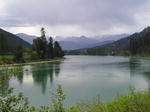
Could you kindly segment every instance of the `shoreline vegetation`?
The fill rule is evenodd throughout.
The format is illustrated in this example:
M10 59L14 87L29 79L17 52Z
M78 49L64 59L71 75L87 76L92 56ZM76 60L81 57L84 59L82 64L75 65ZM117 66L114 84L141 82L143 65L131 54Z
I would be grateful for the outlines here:
M63 58L59 58L47 59L43 59L39 60L41 59L37 60L27 61L23 63L18 63L4 64L7 66L11 65L16 66L29 65L41 64L50 63L58 62L62 61L66 59L65 57L61 57ZM3 66L2 62L1 64L0 62L0 67Z
M66 59L67 58L63 57L58 58L60 57L56 58L58 57L51 59L45 59L31 60L26 61L23 63L16 63L12 61L13 57L14 56L0 56L0 66L4 65L2 64L11 65L18 65L16 66L23 65L33 65L38 63L41 64L55 62L62 61ZM133 56L119 55L102 55L105 56L117 56L115 57L119 56L120 58L120 56L132 58L145 59L150 59L150 58L149 54L148 56L139 56L141 55ZM7 63L3 63L1 59L4 58L8 60L10 59L11 60ZM103 56L101 55L80 55L83 56Z

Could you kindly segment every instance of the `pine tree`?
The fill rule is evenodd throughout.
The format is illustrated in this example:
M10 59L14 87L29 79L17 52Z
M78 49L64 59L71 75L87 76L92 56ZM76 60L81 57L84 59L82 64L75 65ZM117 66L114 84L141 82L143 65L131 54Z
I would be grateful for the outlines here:
M7 49L7 41L3 34L4 33L0 33L0 54L3 54Z
M47 41L45 33L46 35L46 33L44 28L42 26L41 31L41 35L42 43L41 47L42 51L42 58L46 58L47 56Z
M48 49L48 58L53 58L53 38L51 37L49 38Z
M61 47L58 42L59 41L55 41L54 46L54 56L57 57L63 57L64 56L64 52L63 52Z
M24 62L23 55L23 48L20 44L19 46L17 46L14 56L14 61L17 62Z

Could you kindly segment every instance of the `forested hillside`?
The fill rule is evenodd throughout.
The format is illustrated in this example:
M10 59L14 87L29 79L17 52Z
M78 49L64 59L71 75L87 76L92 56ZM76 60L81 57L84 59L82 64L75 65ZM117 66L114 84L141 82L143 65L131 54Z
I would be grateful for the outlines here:
M149 55L150 53L150 27L145 28L143 31L136 33L135 33L129 36L122 39L116 41L112 43L103 45L101 46L96 47L87 49L74 50L70 51L66 51L67 54L71 54L72 56L72 54L77 55L83 54L84 55Z
M133 55L144 55L142 56L146 55L150 55L150 27L147 27L147 28L142 31L143 32L137 33L130 39L130 53Z
M27 42L21 39L17 36L2 29L0 29L0 54L5 54L6 52L6 55L9 51L9 53L13 51L17 46L21 45L23 47L28 48L32 47L30 46L32 45Z

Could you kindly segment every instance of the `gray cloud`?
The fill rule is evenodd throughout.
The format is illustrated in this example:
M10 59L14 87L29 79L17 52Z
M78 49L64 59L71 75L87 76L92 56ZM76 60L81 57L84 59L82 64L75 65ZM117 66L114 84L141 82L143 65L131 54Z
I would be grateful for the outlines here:
M148 0L13 0L13 2L9 2L9 0L5 0L7 1L6 10L7 16L0 20L4 23L0 25L11 26L18 26L42 24L49 26L65 25L80 25L82 28L95 31L112 29L114 27L130 27L135 26L139 23L138 22L134 16L138 14L138 10L141 13L147 3L149 5Z

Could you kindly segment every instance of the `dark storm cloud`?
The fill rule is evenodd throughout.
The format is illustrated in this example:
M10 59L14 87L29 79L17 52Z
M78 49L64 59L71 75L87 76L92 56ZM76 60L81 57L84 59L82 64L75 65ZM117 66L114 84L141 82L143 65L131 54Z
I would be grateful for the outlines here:
M138 11L144 10L143 9L146 3L147 4L148 0L14 0L10 2L9 1L9 0L7 2L7 6L6 10L10 18L6 20L7 24L5 25L11 25L11 26L15 25L17 26L29 24L28 25L40 24L49 25L61 25L65 24L70 25L79 25L87 29L95 30L106 29L116 26L123 26L121 25L128 26L133 26L137 24L137 22L135 19L135 13L136 15ZM12 16L13 20L12 22L11 18Z

